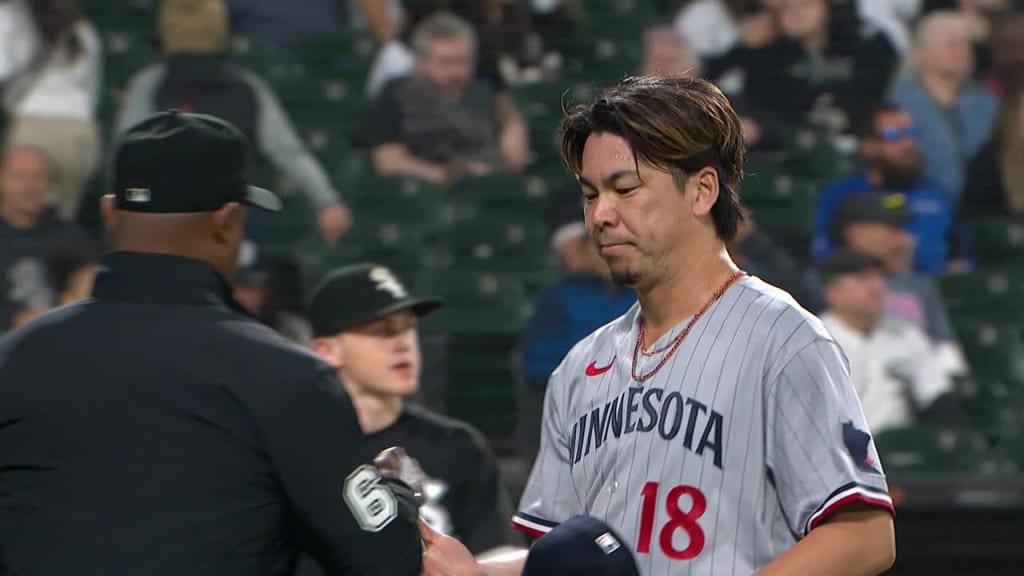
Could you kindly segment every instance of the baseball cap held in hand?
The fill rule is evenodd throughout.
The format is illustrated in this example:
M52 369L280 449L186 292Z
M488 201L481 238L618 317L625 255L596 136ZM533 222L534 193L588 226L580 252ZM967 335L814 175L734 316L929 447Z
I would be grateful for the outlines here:
M639 572L629 547L622 540L607 524L593 517L581 515L570 518L539 539L531 546L522 576L639 576Z
M119 139L114 157L114 192L118 210L157 213L179 213L215 211L226 203L237 202L271 211L279 211L282 206L280 199L268 190L248 185L245 175L248 167L247 142L243 134L227 121L208 115L172 111L159 112L132 127Z

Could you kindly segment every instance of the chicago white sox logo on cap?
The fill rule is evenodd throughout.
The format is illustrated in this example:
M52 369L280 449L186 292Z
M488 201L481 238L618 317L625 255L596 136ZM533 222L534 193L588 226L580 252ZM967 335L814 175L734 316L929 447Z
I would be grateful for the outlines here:
M387 291L393 298L398 299L405 298L407 293L405 288L388 268L382 267L374 267L369 274L370 279L376 283L376 289Z

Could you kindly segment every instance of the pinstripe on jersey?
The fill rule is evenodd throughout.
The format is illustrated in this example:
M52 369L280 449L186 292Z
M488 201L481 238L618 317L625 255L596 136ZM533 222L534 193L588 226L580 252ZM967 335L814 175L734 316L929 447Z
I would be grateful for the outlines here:
M701 318L663 369L641 386L630 380L632 357L638 326L639 305L578 343L551 376L545 402L541 447L513 525L539 535L566 518L583 512L604 519L632 544L642 575L750 575L796 542L833 510L854 500L892 509L886 483L841 351L817 319L797 305L789 295L751 276L736 283ZM640 356L638 373L649 371L662 355ZM652 345L659 350L686 325L686 319Z

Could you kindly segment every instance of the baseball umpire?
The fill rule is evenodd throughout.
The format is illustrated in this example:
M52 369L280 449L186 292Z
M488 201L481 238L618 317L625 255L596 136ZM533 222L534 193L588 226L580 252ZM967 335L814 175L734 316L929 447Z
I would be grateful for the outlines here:
M115 153L114 194L103 198L103 210L116 250L104 255L91 298L47 314L6 336L0 347L0 573L29 575L110 574L251 576L289 574L300 551L308 551L333 575L418 575L422 553L412 492L374 468L352 405L329 366L247 317L231 296L226 279L237 260L247 208L280 209L278 197L244 182L244 139L235 127L212 117L170 111L153 116L126 132Z

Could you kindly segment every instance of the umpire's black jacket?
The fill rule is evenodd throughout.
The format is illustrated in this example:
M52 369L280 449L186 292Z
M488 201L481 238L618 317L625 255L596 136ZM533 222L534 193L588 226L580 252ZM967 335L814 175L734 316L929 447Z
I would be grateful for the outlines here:
M328 366L245 316L212 266L197 260L165 255L117 252L105 255L92 298L49 314L0 339L0 574L30 576L102 575L107 576L244 576L289 574L298 548L308 549L334 574L417 575L421 557L414 506L381 484L364 446L354 411Z

